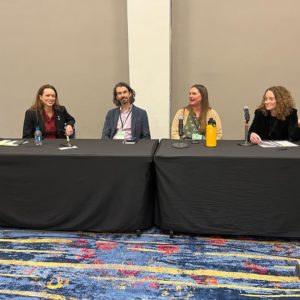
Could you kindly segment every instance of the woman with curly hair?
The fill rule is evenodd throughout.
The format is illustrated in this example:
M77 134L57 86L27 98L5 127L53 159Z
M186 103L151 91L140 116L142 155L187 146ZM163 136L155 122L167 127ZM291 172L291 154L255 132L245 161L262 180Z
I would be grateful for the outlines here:
M295 108L295 104L290 92L284 86L275 86L267 89L264 94L262 101L259 107L255 112L255 116L249 130L249 138L252 143L257 144L264 140L287 140L298 141L300 138L300 123L298 119L297 112Z

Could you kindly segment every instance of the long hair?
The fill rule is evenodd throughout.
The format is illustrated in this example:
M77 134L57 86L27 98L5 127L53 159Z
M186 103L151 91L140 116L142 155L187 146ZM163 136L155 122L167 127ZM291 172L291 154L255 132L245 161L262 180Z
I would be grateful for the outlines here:
M113 101L116 106L122 106L117 98L117 93L116 89L119 87L126 87L129 92L131 93L130 101L131 105L135 100L135 92L127 83L123 82L119 82L114 86L113 93Z
M290 115L291 111L295 106L294 100L293 99L289 90L282 86L275 86L268 88L264 93L263 98L262 96L262 101L259 107L265 116L267 116L269 112L266 110L265 103L265 96L268 91L272 91L275 97L276 101L276 107L274 111L277 118L284 121L288 115Z
M58 108L59 104L57 91L54 86L53 86L49 84L44 84L46 85L41 86L38 91L36 95L36 98L34 103L30 108L30 109L35 111L40 114L43 119L44 102L40 99L40 96L42 96L44 92L44 90L48 88L53 90L55 93L55 100L54 109Z
M200 109L200 114L198 120L199 121L200 133L204 134L206 129L207 121L207 114L210 108L209 103L208 96L208 92L205 86L200 84L195 84L190 88L196 88L199 92L201 96ZM191 106L189 104L186 108L189 110L190 114L193 114L193 110Z

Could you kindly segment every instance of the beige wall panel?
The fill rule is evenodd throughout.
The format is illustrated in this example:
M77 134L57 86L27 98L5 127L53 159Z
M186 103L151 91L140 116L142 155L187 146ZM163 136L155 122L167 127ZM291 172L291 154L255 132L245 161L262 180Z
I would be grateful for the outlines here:
M299 16L300 6L300 0L225 0L172 0L172 80L171 103L171 121L177 109L187 104L189 87L195 83L202 83L208 88L210 103L220 114L223 124L224 139L240 139L244 137L243 118L243 105L249 105L252 121L254 110L260 102L265 89L274 85L283 85L290 89L296 100L297 106L300 110L300 62L299 58L300 38L300 20Z
M137 94L137 100L136 105L146 110L148 114L150 130L152 138L169 138L170 92L170 0L127 0L128 24L129 55L130 73L130 82Z
M114 84L119 81L128 81L129 77L128 64L128 50L126 0L0 0L0 34L1 38L0 73L1 106L0 117L0 137L20 137L21 135L25 110L33 103L38 88L45 83L53 84L57 88L61 104L65 105L70 113L76 118L77 138L99 138L107 110L113 107L112 98L112 89Z

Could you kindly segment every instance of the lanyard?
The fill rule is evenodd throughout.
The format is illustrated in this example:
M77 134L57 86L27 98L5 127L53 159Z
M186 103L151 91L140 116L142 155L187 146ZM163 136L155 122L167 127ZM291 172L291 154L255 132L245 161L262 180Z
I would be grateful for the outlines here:
M121 115L121 110L119 116L122 126L122 130L123 128L126 123L126 122L130 115L132 111L132 107L131 109L127 115L125 121L123 122Z
M200 130L199 131L200 127L200 123L198 121L198 125L195 119L197 118L195 117L192 115L191 115L193 122L198 133Z

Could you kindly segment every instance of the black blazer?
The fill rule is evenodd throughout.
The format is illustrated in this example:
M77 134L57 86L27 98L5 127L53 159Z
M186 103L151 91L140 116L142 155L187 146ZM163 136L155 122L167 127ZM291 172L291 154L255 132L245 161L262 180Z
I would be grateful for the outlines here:
M133 139L151 139L148 118L146 111L133 105L132 105L131 128L131 134ZM105 122L102 133L102 139L108 138L111 139L113 138L117 131L117 125L120 113L120 108L118 107L111 110L107 113Z
M34 110L28 109L25 114L24 122L23 127L23 138L30 138L34 137L34 133L37 126L39 127L42 133L44 139L45 135L45 128L43 119L40 113L39 113ZM67 125L71 125L73 127L75 123L75 119L69 114L64 106L58 106L58 108L54 109L54 115L56 127L56 138L65 138L65 131L64 127Z
M249 129L249 133L248 138L250 138L250 134L253 132L259 135L262 140L287 140L298 141L300 138L300 128L298 128L298 121L297 110L293 108L291 111L290 115L288 115L284 121L280 120L275 117L272 117L269 112L266 117L259 108L255 112L255 116L251 125Z

